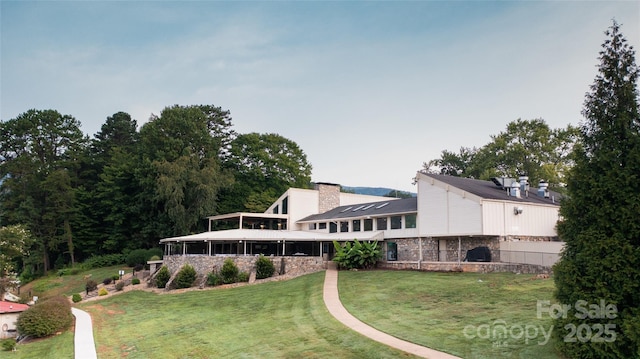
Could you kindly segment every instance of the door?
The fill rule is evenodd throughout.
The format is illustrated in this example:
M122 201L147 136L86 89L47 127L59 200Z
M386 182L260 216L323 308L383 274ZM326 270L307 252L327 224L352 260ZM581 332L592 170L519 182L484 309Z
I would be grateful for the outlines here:
M440 239L438 242L438 248L439 246L438 255L438 261L442 262L446 262L447 260L447 251L446 240L444 239Z

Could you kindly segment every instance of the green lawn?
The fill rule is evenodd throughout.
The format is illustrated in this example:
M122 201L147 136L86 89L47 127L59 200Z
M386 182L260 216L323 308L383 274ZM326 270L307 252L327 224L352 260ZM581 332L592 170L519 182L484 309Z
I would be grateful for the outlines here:
M160 295L141 291L130 292L97 301L79 303L78 307L92 314L99 358L213 358L222 357L245 358L394 358L410 356L373 342L347 329L328 314L322 299L323 271L287 281L266 283L227 289L200 290L179 294ZM536 318L536 300L552 300L553 280L533 280L531 275L451 273L435 273L404 271L340 271L339 288L342 302L355 316L375 327L398 337L467 358L559 358L553 349L553 343L538 345L545 337L540 333L527 344L524 339L498 338L478 328L493 330L501 323L508 328L542 326L548 332L551 321L548 317ZM73 358L73 334L68 332L52 338L20 346L13 358ZM75 285L68 283L53 289L67 288L68 294ZM103 273L110 273L115 269L110 267Z
M537 319L537 300L552 300L554 285L552 279L536 280L533 275L504 273L481 274L475 273L446 273L391 271L340 271L339 276L339 289L341 301L350 312L361 320L376 328L403 339L466 358L561 358L554 350L553 338L544 345L538 345L545 340L542 327L549 337L552 321L547 314ZM510 332L500 337L505 326Z

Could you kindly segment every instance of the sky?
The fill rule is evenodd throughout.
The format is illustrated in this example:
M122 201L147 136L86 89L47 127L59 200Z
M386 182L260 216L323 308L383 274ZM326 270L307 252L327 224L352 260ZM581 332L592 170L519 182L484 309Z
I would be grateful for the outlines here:
M7 121L30 109L51 109L76 117L89 137L98 132L108 117L120 111L128 112L140 126L167 106L209 104L231 111L233 128L239 133L277 133L298 144L312 166L312 180L351 186L387 187L415 193L412 179L425 162L439 157L443 149L456 152L462 147L482 147L514 120L544 119L552 129L580 124L584 97L597 74L598 54L613 18L622 25L621 30L631 45L640 49L640 1L203 1L0 1L0 120Z

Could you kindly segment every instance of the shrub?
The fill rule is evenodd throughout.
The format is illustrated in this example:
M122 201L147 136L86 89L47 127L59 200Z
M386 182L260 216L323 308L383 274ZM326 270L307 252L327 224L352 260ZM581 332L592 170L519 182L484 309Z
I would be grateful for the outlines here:
M262 279L270 277L274 274L275 270L275 266L269 258L260 255L256 262L256 279Z
M146 267L142 264L136 264L134 267L134 272L138 272L143 270Z
M117 283L116 282L115 289L118 291L122 291L125 285L124 281L121 281Z
M237 282L239 272L238 268L231 258L227 258L224 262L220 274L222 278L222 282L225 284L228 284Z
M78 302L82 301L82 298L80 294L76 293L74 295L73 293L72 300L74 303L78 303Z
M159 256L155 255L151 257L150 256L149 261L157 261L161 259Z
M126 263L129 267L133 267L138 264L142 264L142 265L146 264L147 261L149 257L148 256L148 250L144 249L137 249L130 252L126 255Z
M190 264L185 264L178 273L175 278L173 282L178 289L183 288L188 288L192 286L196 279L197 274L194 268Z
M16 340L10 338L1 341L2 344L1 345L3 350L6 351L12 351L15 349L16 345Z
M133 279L132 277L132 281L131 284L134 285L140 284L140 279L134 277Z
M371 242L361 242L356 239L352 242L347 242L343 245L340 245L337 241L333 241L336 252L333 260L343 269L349 269L362 268L367 269L373 267L377 262L381 255L381 253L377 241Z
M39 302L20 314L17 323L17 329L21 334L38 338L48 336L60 331L68 329L73 323L73 318L70 304L67 298L63 296L57 296Z
M93 291L97 289L97 282L96 282L93 280L88 280L86 283L85 288L87 293Z
M112 282L112 278L106 278L105 279L104 278L102 282L104 285L108 285Z
M106 267L111 266L123 264L125 262L123 254L107 254L109 255L94 256L90 257L81 264L84 269L89 269Z
M207 285L212 286L216 286L222 284L222 278L218 273L214 272L210 272L207 276Z
M108 290L105 288L103 287L99 289L98 294L100 296L104 296L108 294Z
M114 281L116 281L120 279L120 278L119 274L116 274L112 275L111 279Z
M148 260L157 260L161 259L164 253L163 249L161 248L159 248L155 247L157 248L152 248L147 250ZM157 259L151 259L155 257L157 257Z
M245 272L241 272L238 274L237 281L240 282L248 282L249 280L249 273Z
M158 288L165 288L165 287L171 276L169 271L167 267L166 266L162 266L158 272L155 278L155 283Z

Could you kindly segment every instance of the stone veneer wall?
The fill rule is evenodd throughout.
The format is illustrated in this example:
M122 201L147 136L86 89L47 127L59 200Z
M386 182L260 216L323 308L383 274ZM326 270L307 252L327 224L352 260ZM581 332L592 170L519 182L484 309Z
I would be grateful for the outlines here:
M340 206L340 185L317 183L319 184L315 184L315 188L319 193L319 204L318 213L323 213L330 210Z
M239 269L239 271L249 273L255 270L255 264L258 256L218 256L196 255L170 255L163 257L163 264L167 266L172 275L178 271L183 265L187 263L194 267L198 275L204 276L213 271L220 271L226 258L231 258ZM291 256L285 257L268 257L274 265L276 270L276 275L288 274L293 275L297 275L315 272L326 269L326 264L321 257L314 257L301 256L299 257Z
M526 274L547 274L551 272L551 268L546 266L527 264L504 263L468 262L462 262L459 266L457 262L413 262L405 261L401 262L378 262L377 268L382 269L413 270L447 272L475 272L479 273L502 272L508 272Z
M560 241L558 236L556 236L550 237L528 236L503 236L505 237L501 237L501 241L522 241L539 242Z
M422 241L422 261L430 261L437 262L439 253L439 240L429 237L422 238L410 238L386 240L382 243L383 247L383 259L387 259L387 245L385 242L395 242L397 245L397 261L420 261L420 241ZM500 248L499 239L496 237L463 237L461 241L460 260L463 261L467 251L476 247L483 246L489 247L492 253L492 261L499 262L500 258L499 250ZM448 238L446 241L446 254L448 261L457 261L458 257L458 238Z

